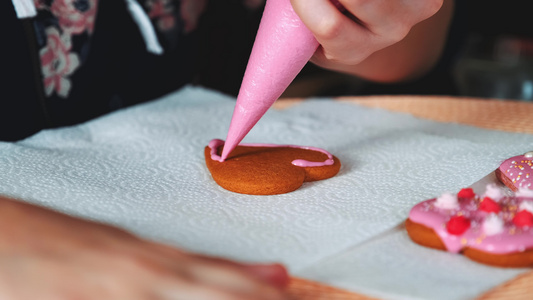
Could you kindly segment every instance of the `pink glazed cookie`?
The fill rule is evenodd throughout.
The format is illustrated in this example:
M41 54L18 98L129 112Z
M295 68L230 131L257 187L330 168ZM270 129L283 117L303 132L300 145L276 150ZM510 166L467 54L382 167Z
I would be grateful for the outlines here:
M490 265L504 267L527 267L533 265L533 190L521 189L513 196L505 196L501 190L494 185L488 185L483 195L476 195L471 188L463 189L458 193L444 193L439 197L421 202L413 207L406 222L406 230L413 241L424 246L456 253L461 253L475 261Z
M512 157L504 161L496 171L497 178L508 187L514 191L516 191L521 188L533 189L533 150L522 155Z

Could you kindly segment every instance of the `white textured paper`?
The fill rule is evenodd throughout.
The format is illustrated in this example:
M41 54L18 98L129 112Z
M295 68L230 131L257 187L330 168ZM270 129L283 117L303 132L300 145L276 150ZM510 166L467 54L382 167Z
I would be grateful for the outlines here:
M377 238L353 247L342 253L299 271L297 275L321 282L382 299L439 299L443 300L458 299L474 299L482 293L528 270L520 269L495 268L474 262L463 256L426 248L411 242L403 227L398 226L397 230L392 230Z
M462 264L464 258L417 247L396 231L383 238L384 249L373 241L358 245L394 227L405 219L411 206L446 191L455 191L476 181L498 167L501 160L533 149L533 136L484 130L466 126L427 121L405 115L322 99L312 100L283 111L270 110L243 141L250 142L309 145L323 148L338 156L343 165L338 175L328 180L304 184L302 188L289 194L272 196L249 196L226 191L212 181L204 163L203 149L212 138L225 139L235 99L207 90L189 87L156 101L121 111L75 127L45 131L19 143L0 143L0 193L80 216L120 226L143 236L203 253L247 261L275 261L285 263L293 274L368 293L401 298L415 298L433 291L431 286L414 275L421 267L414 262L423 261L434 271L435 283L454 289L453 297L461 298L483 291L513 277L518 271L505 272L471 263ZM405 274L402 279L414 288L406 289L390 287L388 258L395 246L420 254L421 261L402 256L390 274ZM439 261L443 257L460 266L471 276L481 276L489 281L471 283L468 287L449 282L448 265ZM374 270L388 270L379 276L361 276ZM345 263L342 270L331 269L339 259ZM368 260L359 254L370 249L373 255Z

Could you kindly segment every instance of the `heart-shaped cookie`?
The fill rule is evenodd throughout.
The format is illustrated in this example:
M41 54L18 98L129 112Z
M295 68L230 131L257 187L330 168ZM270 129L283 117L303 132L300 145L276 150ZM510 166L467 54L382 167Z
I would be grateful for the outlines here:
M498 179L513 191L517 191L522 188L529 189L533 189L533 151L530 151L524 154L512 157L503 161L499 167L496 171L496 175Z
M339 171L341 164L338 158L321 149L310 147L303 147L288 145L250 144L238 145L224 162L219 161L224 142L220 140L212 140L206 148L204 153L207 167L216 183L228 190L238 193L256 195L272 195L286 193L296 190L305 182L321 180L335 176Z

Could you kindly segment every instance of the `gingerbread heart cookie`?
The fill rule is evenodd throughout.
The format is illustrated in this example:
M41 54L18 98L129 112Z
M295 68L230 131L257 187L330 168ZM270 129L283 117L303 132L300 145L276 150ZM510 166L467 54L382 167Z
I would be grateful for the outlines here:
M336 176L341 166L339 159L328 152L318 148L287 145L257 144L242 144L236 147L224 162L220 162L220 155L223 149L224 141L216 139L211 141L204 151L206 165L216 183L227 190L243 194L260 195L271 195L287 193L296 190L305 182L321 180Z

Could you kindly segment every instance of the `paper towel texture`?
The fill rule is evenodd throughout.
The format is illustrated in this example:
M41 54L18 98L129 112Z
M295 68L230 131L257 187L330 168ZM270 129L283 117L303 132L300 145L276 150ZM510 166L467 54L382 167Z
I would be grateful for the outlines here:
M382 236L362 245L353 247L341 254L299 271L298 275L314 280L382 299L474 299L482 293L502 283L511 279L525 271L524 269L509 269L492 267L476 263L461 255L431 249L420 246L412 242L401 226L398 230L393 230Z
M411 116L322 99L315 99L283 111L270 110L243 141L250 142L305 145L323 148L337 156L344 164L336 177L323 181L308 183L294 193L272 196L254 196L237 194L222 189L211 178L204 164L203 149L212 138L225 138L235 102L233 98L204 89L188 87L154 102L133 107L78 126L45 131L18 143L0 143L0 193L76 215L120 226L145 237L203 253L241 260L259 262L274 261L286 264L292 273L360 291L379 291L392 297L417 298L416 290L431 289L426 281L418 281L419 260L435 271L435 283L453 288L455 297L465 297L511 278L517 271L504 272L467 262L462 258L418 248L398 233L385 240L386 250L376 243L370 260L360 255L375 245L371 243L359 249L357 245L394 227L405 219L412 205L447 191L455 191L474 182L497 168L502 160L533 149L533 135L507 133L417 119ZM468 288L457 288L454 282L438 281L439 274L449 279L447 264L441 262L442 257L490 280L472 283ZM335 256L355 248L353 269L347 263L341 271L313 268L324 264L335 267ZM411 289L389 288L388 272L405 275L403 279L416 288ZM420 260L398 256L399 262L388 269L388 259L394 247L400 247L411 256L421 252ZM361 280L363 274L384 271L378 276L368 276Z

